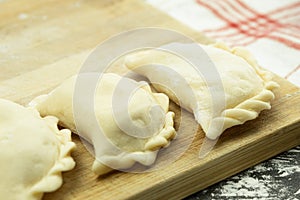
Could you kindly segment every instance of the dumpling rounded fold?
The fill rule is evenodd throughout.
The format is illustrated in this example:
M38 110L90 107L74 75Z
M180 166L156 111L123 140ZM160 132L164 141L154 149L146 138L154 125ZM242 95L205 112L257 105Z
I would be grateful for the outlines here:
M71 133L68 129L58 130L57 125L58 119L52 116L41 118L38 112L32 108L27 108L7 100L0 99L0 177L0 199L11 200L16 200L20 199L33 200L41 199L44 192L52 192L58 189L62 184L62 179L61 172L70 170L74 168L75 163L70 155L71 151L75 148L75 144L71 140Z
M170 99L179 104L178 99L180 99L180 105L194 114L196 120L199 123L209 139L215 140L227 129L233 126L242 124L245 122L256 118L262 110L271 108L270 101L274 99L274 94L272 90L278 87L278 84L271 80L271 74L261 69L249 52L242 48L238 47L231 49L222 44L204 45L199 44L202 49L206 53L208 62L212 62L218 74L215 79L210 79L208 82L203 75L199 75L199 71L187 61L183 59L179 56L169 52L155 49L140 51L126 56L124 62L127 68L135 72L148 78L151 83L159 83L152 86L159 92L163 92L168 95ZM181 49L188 48L192 44L173 43L177 48ZM212 100L211 90L216 92L220 97ZM173 76L174 72L184 78L184 82ZM187 92L187 86L193 91L194 99ZM225 106L214 106L220 103L223 99Z
M78 99L74 102L74 94L77 77L88 80L97 77L98 73L88 73L74 76L64 82L50 93L39 97L32 101L31 105L38 109L42 116L52 115L57 117L61 126L66 127L78 134L93 145L94 152L96 157L93 166L93 171L98 175L104 174L114 169L126 169L132 167L135 163L139 163L145 166L150 166L155 162L158 151L160 148L168 146L170 141L174 138L176 134L173 121L174 113L168 111L169 103L169 99L166 95L159 93L153 93L146 82L137 82L131 79L112 73L103 73L95 91L95 99L93 112L98 124L93 124L87 115L77 116L81 122L77 123L74 113L74 104L85 112L89 112L86 104L84 100ZM135 92L130 96L128 105L123 107L117 104L113 110L113 103L114 99L122 99L122 95L126 95L131 85L137 88ZM124 112L128 112L130 118L122 117ZM146 126L149 125L146 129L140 129ZM116 115L120 119L116 121ZM101 130L103 135L99 134Z

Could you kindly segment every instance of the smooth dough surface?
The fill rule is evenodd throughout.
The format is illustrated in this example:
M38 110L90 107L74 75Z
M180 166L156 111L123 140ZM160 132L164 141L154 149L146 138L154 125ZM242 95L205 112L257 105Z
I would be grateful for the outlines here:
M262 110L271 108L270 102L274 97L272 90L279 85L271 80L271 75L267 72L259 68L255 60L249 52L242 48L229 49L224 44L216 44L214 45L200 45L207 55L208 60L213 63L218 73L215 79L205 80L192 65L180 57L168 52L159 50L148 50L135 53L128 55L125 59L125 65L130 69L148 78L153 83L160 83L154 85L157 91L166 93L170 99L179 104L179 98L181 106L193 113L197 121L201 126L209 139L215 139L219 137L225 129L241 124L248 120L255 119ZM188 48L188 44L175 43L176 48ZM187 88L191 88L194 98L186 92ZM184 82L177 77L172 75L175 72L183 78ZM211 91L215 91L215 93L218 98L212 99L212 95Z
M166 95L152 92L149 86L146 82L137 82L128 78L122 78L121 93L114 93L115 89L122 77L116 74L110 73L104 73L99 83L95 93L95 98L94 111L98 124L92 124L91 120L84 116L80 117L81 124L79 133L75 125L73 101L75 84L78 76L74 76L67 80L51 92L50 94L41 96L32 101L31 105L38 109L42 116L53 115L59 118L61 125L70 129L84 138L93 145L96 157L93 167L93 171L98 175L105 174L113 169L124 169L129 168L137 162L143 165L148 166L154 163L159 149L168 145L171 139L175 137L176 133L173 124L174 113L168 111L169 99ZM120 129L114 118L114 114L112 110L112 98L120 98L121 94L128 90L128 85L132 85L138 88L130 99L127 109L132 121L125 121L129 119L121 119L123 124L130 123L143 126L152 122L152 127L148 130L158 130L155 132L151 133L151 137L144 138L136 137L129 135ZM91 79L98 75L95 73L80 75L81 78ZM159 106L162 112L151 111L152 106ZM98 123L106 138L99 135ZM86 106L84 102L78 106L86 112L85 108ZM110 145L105 142L105 138L109 140ZM128 132L137 132L134 128ZM120 150L118 152L115 147Z
M54 117L50 117L41 118L38 112L32 108L25 108L8 100L0 99L0 177L0 199L11 200L34 200L41 199L44 192L52 192L59 188L62 184L62 179L61 172L74 169L75 163L70 155L71 151L74 149L75 145L71 140L71 133L68 129L58 130L57 125L58 119Z

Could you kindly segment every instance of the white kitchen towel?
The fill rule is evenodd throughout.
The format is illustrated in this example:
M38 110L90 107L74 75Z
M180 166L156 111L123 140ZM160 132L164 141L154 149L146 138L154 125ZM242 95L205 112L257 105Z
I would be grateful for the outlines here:
M261 66L287 79L300 87L300 0L174 0L170 1L162 0L145 0L149 3L167 13L173 17L194 29L203 32L208 36L224 42L231 46L244 46L253 53Z

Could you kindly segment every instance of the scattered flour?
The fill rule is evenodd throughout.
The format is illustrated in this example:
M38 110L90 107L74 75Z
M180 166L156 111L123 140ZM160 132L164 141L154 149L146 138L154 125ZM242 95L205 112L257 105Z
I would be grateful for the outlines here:
M22 20L26 20L28 18L28 14L22 13L21 12L18 16L19 19Z
M21 20L25 20L29 18L30 17L32 19L36 19L39 20L37 19L43 20L47 20L48 18L48 16L46 15L38 16L30 15L25 13L21 13L18 15L18 19Z
M299 174L300 172L300 167L298 166L291 166L287 167L279 168L279 177L285 177L293 174L298 172Z
M208 188L202 192L204 199L215 199L252 200L300 200L300 188L294 188L295 183L300 182L300 165L299 160L300 146L295 148L276 157L253 167L224 181L219 183L217 187Z
M253 198L258 197L268 197L269 195L270 190L265 184L265 183L258 179L247 176L246 176L237 182L229 181L228 181L226 185L222 186L221 191L221 195L219 196L228 197L243 197L241 196Z
M6 45L0 44L0 53L6 53L8 50L8 46Z

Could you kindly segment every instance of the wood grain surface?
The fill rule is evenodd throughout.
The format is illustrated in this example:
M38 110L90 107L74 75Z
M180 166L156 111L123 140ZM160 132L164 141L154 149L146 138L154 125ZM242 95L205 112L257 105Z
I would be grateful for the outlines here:
M93 0L81 1L67 0L63 1L53 0L42 1L28 0L7 0L0 3L0 97L12 100L25 105L34 97L48 92L68 77L77 73L85 59L94 48L102 41L116 34L129 29L145 27L158 27L172 29L183 33L201 43L208 43L212 41L200 33L193 31L141 1L135 0ZM273 156L300 144L300 89L281 78L275 77L281 88L276 91L276 100L272 101L273 108L269 111L263 111L258 118L243 125L231 128L224 133L211 153L203 159L198 159L198 154L204 135L201 129L191 131L189 126L183 127L186 133L197 131L195 138L186 138L194 141L189 148L179 159L159 170L148 173L134 173L115 172L98 178L91 172L91 166L94 158L86 149L76 135L72 136L78 147L73 154L77 164L75 169L63 174L64 180L63 186L56 192L45 194L44 199L136 199L179 199L208 186ZM177 124L180 113L186 121L194 122L193 116L185 112L179 113L179 108L171 102L171 109L177 113Z

